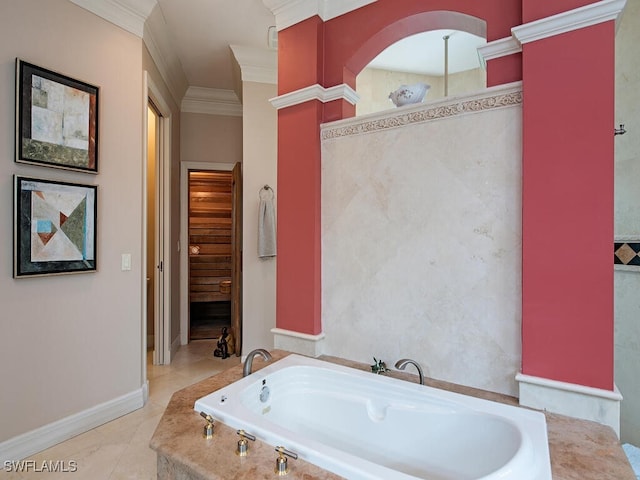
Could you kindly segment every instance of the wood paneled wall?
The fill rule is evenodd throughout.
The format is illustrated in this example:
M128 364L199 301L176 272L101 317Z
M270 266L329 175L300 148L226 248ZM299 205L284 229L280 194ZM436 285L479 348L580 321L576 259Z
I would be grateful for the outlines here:
M230 301L231 296L228 288L220 287L221 282L231 282L231 274L232 249L231 240L232 210L232 176L230 172L189 171L189 259L190 281L190 302Z

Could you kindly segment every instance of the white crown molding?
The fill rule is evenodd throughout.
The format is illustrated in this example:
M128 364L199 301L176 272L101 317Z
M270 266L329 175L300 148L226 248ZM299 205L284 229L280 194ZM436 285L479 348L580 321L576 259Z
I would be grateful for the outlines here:
M122 28L127 31L141 38L143 37L145 21L157 3L157 0L69 0L79 6Z
M263 0L264 5L271 10L276 18L276 27L278 31L282 30L314 16L319 16L324 22L374 2L378 0Z
M107 21L135 35L143 40L153 60L177 105L179 105L183 94L187 87L187 80L179 60L168 35L161 13L155 15L152 13L157 4L157 0L69 0L75 4L97 15Z
M188 87L188 81L167 30L164 18L160 12L155 12L148 17L144 30L143 41L170 93L176 105L180 105L183 97Z
M323 13L319 16L325 21L329 20L350 12L367 5L373 3L378 0L324 0L322 3Z
M338 85L328 88L324 88L317 83L308 87L281 95L269 100L276 109L281 109L313 100L317 100L325 103L341 99L345 100L354 105L359 101L360 97L352 88L345 84Z
M230 45L233 54L241 69L241 80L252 82L272 84L277 84L277 51L272 49L267 49L234 45Z
M513 37L508 37L489 42L477 48L479 54L486 63L486 61L521 52L522 50L520 43Z
M612 20L617 20L619 15L625 6L626 0L605 0L594 3L565 12L518 26L512 28L512 35L522 44L527 43L594 25Z
M190 86L188 89L182 101L181 107L181 111L185 113L193 113L214 115L231 116L241 117L243 111L242 106L237 96L233 90L225 90Z

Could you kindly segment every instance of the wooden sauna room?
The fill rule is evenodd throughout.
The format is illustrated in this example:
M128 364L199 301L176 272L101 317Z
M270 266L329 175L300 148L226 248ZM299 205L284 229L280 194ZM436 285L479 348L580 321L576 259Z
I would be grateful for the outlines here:
M222 327L231 325L231 299L232 261L232 199L233 179L231 171L189 171L189 283L190 313L189 340L216 338L220 336Z

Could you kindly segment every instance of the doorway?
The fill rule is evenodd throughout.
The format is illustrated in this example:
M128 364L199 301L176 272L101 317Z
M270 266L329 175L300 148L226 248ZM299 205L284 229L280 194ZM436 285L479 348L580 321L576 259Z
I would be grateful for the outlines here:
M156 196L157 190L156 185L157 177L156 172L158 160L157 153L159 113L149 100L147 107L147 134L146 205L146 229L147 233L146 238L146 292L147 296L146 307L147 350L154 350L155 340L155 284L156 276L155 260L156 256L155 241L156 217Z
M143 374L146 379L147 352L153 345L152 362L157 365L169 364L171 360L171 327L170 323L171 301L171 285L170 252L170 207L171 121L171 110L147 72L144 73L144 81L146 93L145 106L146 140L144 144L144 167L143 180L144 200L142 272L143 292L142 314L143 340Z
M228 171L212 171L188 170L189 207L188 211L189 217L188 225L189 233L189 340L210 339L219 337L223 327L231 328L232 214L232 173Z
M220 337L224 327L233 335L235 355L241 355L242 325L241 315L242 275L241 269L242 247L242 188L241 165L192 162L181 162L181 244L186 246L181 251L181 343L186 344L192 340Z

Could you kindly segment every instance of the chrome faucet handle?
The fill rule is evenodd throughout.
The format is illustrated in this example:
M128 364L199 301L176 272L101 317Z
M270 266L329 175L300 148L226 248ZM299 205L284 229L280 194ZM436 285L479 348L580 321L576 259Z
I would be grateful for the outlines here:
M255 441L256 437L248 433L243 430L238 430L237 433L241 438L238 440L236 454L242 457L246 456L248 453L248 440Z
M214 429L214 423L213 425L214 418L210 415L205 412L200 412L200 416L202 416L207 422L207 423L204 427L203 435L205 439L210 439L213 437Z
M287 462L288 464L287 456L294 459L298 459L298 455L282 446L278 446L274 449L279 455L276 461L275 473L279 476L283 476L289 473Z

